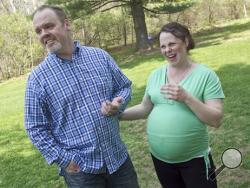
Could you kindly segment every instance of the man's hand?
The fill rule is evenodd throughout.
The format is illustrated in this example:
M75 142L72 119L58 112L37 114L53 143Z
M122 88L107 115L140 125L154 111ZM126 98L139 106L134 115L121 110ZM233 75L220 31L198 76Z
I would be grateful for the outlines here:
M116 114L119 110L120 106L122 102L122 97L115 97L112 102L108 101L108 100L102 103L101 110L102 114L108 116L110 116Z
M75 173L80 172L80 167L73 161L72 160L65 170L68 172L73 173L71 172Z

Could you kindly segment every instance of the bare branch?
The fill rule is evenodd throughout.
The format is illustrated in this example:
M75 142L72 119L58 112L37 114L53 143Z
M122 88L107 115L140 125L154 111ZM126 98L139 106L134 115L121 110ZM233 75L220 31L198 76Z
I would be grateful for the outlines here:
M143 9L151 13L156 14L169 14L169 12L163 12L150 9L143 6Z
M7 6L6 6L2 0L0 0L0 2L4 10L9 14L10 14L10 11Z
M103 1L99 0L101 1L95 2L96 3L91 5L93 6L91 6L93 10L97 10L107 5L107 4L114 3L119 3L124 2L125 3L129 3L129 1L123 0L113 0Z
M119 4L121 5L116 5L103 10L100 12L104 12L112 9L117 7L121 7L126 5L128 4Z

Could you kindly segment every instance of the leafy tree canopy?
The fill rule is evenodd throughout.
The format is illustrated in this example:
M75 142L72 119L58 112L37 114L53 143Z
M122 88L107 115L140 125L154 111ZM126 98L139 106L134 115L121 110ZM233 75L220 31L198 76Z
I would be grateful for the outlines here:
M70 15L73 19L85 16L86 15L95 13L96 11L100 11L102 12L110 10L114 8L123 7L127 8L128 9L135 4L140 3L142 3L143 7L144 10L150 12L154 14L167 14L176 13L184 10L192 6L197 0L47 0L48 4L55 4L64 7L70 14Z
M164 14L162 13L168 14L182 11L187 8L193 5L196 0L164 0L166 1L160 0L48 0L48 4L54 4L63 6L70 14L69 15L74 19L80 18L98 11L104 12L116 8L121 7L125 7L126 13L133 17L134 27L136 38L136 47L138 50L143 49L149 49L150 45L148 40L148 36L147 29L145 21L145 11L155 14Z

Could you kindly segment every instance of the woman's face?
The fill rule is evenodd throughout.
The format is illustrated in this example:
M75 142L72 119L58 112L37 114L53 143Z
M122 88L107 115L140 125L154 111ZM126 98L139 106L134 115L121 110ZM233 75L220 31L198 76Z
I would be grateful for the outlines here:
M162 32L159 37L161 53L165 56L169 63L174 66L178 66L178 65L186 62L187 58L187 43L176 37L172 34L168 32Z

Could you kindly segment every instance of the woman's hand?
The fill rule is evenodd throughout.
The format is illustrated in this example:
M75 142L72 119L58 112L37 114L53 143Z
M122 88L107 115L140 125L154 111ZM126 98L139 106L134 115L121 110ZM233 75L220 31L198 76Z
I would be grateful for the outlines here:
M166 98L174 100L185 103L196 116L203 122L210 126L218 128L220 126L221 122L223 116L222 101L221 99L214 99L206 100L203 102L191 95L187 92L182 87L175 84L166 84L161 87L161 94L165 95Z
M162 94L166 97L164 98L175 100L177 101L184 102L188 96L188 94L181 86L174 84L165 84L167 85L163 85L160 90L161 94Z

